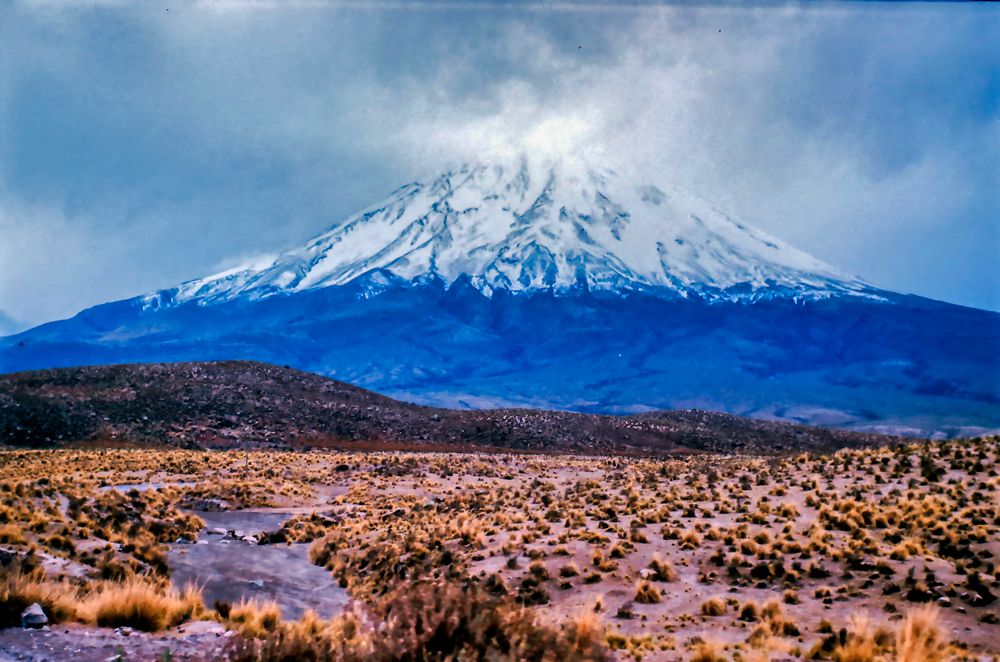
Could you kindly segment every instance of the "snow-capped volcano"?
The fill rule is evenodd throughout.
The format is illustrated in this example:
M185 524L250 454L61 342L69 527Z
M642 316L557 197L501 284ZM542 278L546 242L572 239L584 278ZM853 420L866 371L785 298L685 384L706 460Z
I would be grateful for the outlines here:
M75 316L0 339L0 372L90 364L235 359L264 361L328 375L413 402L452 407L526 406L608 413L695 407L806 423L911 434L957 436L999 429L1000 315L873 288L738 220L682 189L565 159L547 163L528 160L467 164L400 188L383 201L334 225L303 246L236 269L151 294L94 306Z
M386 199L344 220L300 247L263 260L186 283L170 293L173 304L193 300L207 304L239 297L255 298L345 284L364 275L407 282L438 278L450 284L464 275L480 292L549 290L560 292L583 286L591 290L654 290L673 296L731 300L782 297L814 299L840 295L876 296L872 287L724 213L706 201L678 187L638 183L609 169L590 168L564 160L536 163L524 158L512 162L466 163L427 180L404 185ZM162 303L161 295L150 295L149 303Z

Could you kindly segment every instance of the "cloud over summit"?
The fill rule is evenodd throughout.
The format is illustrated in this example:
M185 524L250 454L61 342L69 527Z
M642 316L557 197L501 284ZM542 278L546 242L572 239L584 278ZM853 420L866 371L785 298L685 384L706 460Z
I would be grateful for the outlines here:
M459 160L520 152L581 154L676 182L808 252L884 287L984 307L999 308L997 173L998 118L1000 21L988 7L878 5L646 7L638 10L560 4L556 12L509 7L327 3L287 6L232 3L118 6L23 3L4 9L0 27L0 227L9 240L1 249L0 308L30 323L70 314L83 307L205 275L221 261L291 246L406 182Z

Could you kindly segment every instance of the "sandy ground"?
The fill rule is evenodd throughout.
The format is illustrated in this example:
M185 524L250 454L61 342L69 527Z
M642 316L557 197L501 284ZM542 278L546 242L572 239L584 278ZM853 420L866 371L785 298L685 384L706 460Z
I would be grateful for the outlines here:
M688 660L697 642L708 639L726 645L725 657L799 658L862 612L888 631L898 627L905 613L929 602L939 609L939 620L962 657L994 660L1000 653L1000 614L997 601L979 600L969 578L977 576L986 594L999 595L996 560L1000 553L997 440L966 448L955 443L936 446L924 460L919 450L880 449L818 457L780 459L704 456L668 460L498 454L388 453L274 453L219 455L186 472L132 467L126 472L80 470L75 479L138 489L162 489L180 505L204 500L243 507L199 514L207 523L195 544L168 544L173 584L196 583L204 587L207 605L247 598L275 599L289 620L312 608L327 617L393 577L355 564L363 554L399 544L401 555L387 566L406 564L412 542L439 543L468 580L498 578L520 599L524 582L536 578L545 598L527 603L544 619L556 623L586 613L597 613L623 659ZM21 660L109 659L119 647L135 647L135 659L154 659L168 646L176 659L212 659L226 636L214 625L191 624L160 635L123 635L72 625L35 633L13 629L0 632L0 656ZM255 536L278 527L305 524L302 544L251 545L208 532L217 527ZM309 544L323 546L325 535L343 542L332 560L336 573L309 563ZM763 650L751 643L759 629L789 623ZM646 605L638 599L638 585L648 578L659 598ZM771 602L780 616L747 618L743 609L751 604L758 611ZM649 574L655 558L674 571L664 582ZM703 615L702 605L713 597L723 600L722 614ZM776 565L784 575L756 576L760 567ZM316 512L330 516L321 524L307 524ZM958 545L959 552L942 552L945 539ZM928 479L923 461L938 472Z
M42 630L30 630L12 629L0 630L0 662L103 662L118 661L151 662L167 659L196 662L216 660L223 655L232 635L221 624L209 622L197 622L184 625L171 631L155 634L72 625L61 625Z
M258 509L250 511L236 511L197 513L207 523L196 544L171 544L168 556L172 583L179 588L191 583L203 588L206 604L226 603L232 605L242 600L272 600L279 605L283 618L293 620L300 618L305 611L312 610L322 617L329 618L340 612L349 600L346 591L339 587L330 573L308 561L308 544L261 545L244 543L240 534L258 538L261 533L278 529L284 521L303 509L293 512L275 509ZM215 528L236 532L236 539L209 532Z

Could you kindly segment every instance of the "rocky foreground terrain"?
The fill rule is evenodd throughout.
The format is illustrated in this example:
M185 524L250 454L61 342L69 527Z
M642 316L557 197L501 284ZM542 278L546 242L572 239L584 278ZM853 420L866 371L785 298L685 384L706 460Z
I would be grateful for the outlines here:
M998 470L999 437L774 457L692 454L669 457L632 457L500 452L240 451L211 452L171 449L11 450L0 454L0 661L221 660L228 662L392 662L424 660L623 662L781 662L797 659L837 662L975 662L998 659L1000 520Z
M890 436L817 428L694 410L664 411L617 417L531 409L451 410L409 404L315 374L256 362L229 361L188 363L115 365L46 370L0 375L0 444L15 447L51 447L71 445L164 445L191 448L418 447L496 447L516 449L600 452L658 451L777 452L883 445L896 440Z

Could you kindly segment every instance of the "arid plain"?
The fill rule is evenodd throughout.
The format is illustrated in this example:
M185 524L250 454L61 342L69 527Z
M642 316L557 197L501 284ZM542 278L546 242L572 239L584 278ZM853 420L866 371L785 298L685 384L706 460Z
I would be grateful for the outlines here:
M779 456L696 455L668 458L544 454L332 451L14 450L0 454L1 651L12 659L526 659L761 660L768 659L899 660L996 659L998 649L997 558L999 552L998 437ZM22 611L37 602L50 622L45 629L21 629Z

